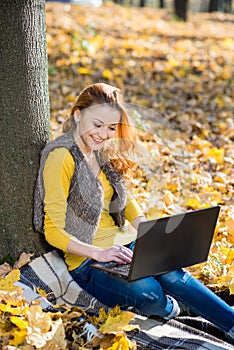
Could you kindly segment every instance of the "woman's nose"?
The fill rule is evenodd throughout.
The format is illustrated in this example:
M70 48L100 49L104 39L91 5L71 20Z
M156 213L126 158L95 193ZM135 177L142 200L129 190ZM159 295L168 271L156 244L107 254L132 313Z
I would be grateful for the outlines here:
M99 132L99 134L102 139L106 139L108 136L108 132L107 127L103 126Z

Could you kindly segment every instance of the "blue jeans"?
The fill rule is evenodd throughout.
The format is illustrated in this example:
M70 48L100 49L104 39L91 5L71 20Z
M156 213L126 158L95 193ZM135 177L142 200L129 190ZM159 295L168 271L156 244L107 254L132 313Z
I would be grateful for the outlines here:
M185 270L180 269L154 277L149 277L130 282L120 278L95 269L90 266L94 261L88 258L83 264L76 269L70 272L74 280L85 290L101 302L111 307L119 305L123 310L131 306L135 308L145 315L155 315L165 317L171 313L172 307L172 303L171 296L198 315L203 317L214 324L225 332L228 332L234 325L234 310L220 298Z

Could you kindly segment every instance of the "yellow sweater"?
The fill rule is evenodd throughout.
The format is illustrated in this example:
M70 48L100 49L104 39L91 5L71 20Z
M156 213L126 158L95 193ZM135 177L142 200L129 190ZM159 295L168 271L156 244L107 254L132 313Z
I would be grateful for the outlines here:
M64 251L65 255L65 261L70 271L79 266L85 258L67 252L67 246L73 236L68 233L64 230L67 204L67 199L69 192L70 184L75 168L74 160L71 154L67 148L57 148L48 154L43 173L45 193L44 203L45 205L45 215L44 228L46 240L53 246ZM135 238L135 234L131 234L120 231L118 226L114 222L108 211L110 201L113 194L113 189L102 170L98 177L103 187L104 193L104 205L98 229L91 244L99 247L106 248L116 244L128 244ZM142 211L134 198L129 195L125 211L125 218L131 223L139 216L143 215Z

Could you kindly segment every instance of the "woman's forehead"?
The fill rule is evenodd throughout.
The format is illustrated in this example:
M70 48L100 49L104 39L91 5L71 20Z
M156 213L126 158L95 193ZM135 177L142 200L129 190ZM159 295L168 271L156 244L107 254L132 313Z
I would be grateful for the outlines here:
M94 120L94 119L98 120L103 123L106 124L110 123L113 124L119 123L121 114L120 115L120 111L112 107L111 105L107 104L100 104L98 105L94 105L82 111L83 115L90 120Z

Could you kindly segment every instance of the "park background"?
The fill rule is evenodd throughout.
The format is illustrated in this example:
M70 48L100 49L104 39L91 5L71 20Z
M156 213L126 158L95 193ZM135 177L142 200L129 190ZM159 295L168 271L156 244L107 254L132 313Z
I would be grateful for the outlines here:
M47 3L47 37L49 68L49 80L51 115L51 132L52 138L61 134L61 127L78 92L91 83L102 81L117 86L123 90L127 103L134 105L139 112L135 119L141 139L151 156L136 172L136 176L132 182L133 190L148 218L152 218L179 212L219 204L222 208L209 262L192 270L195 275L216 289L229 290L233 293L234 285L233 247L234 237L234 210L233 169L234 157L233 84L234 44L233 15L221 12L205 13L190 11L186 22L176 20L171 2L163 9L149 7L121 6L108 2L100 7L80 6L69 4Z
M50 108L50 137L53 139L61 134L62 125L78 93L89 84L102 81L117 86L123 90L128 104L136 107L137 112L134 116L140 139L147 152L148 158L136 168L135 176L131 181L132 190L148 218L152 218L217 204L221 205L221 211L208 262L189 269L193 274L231 303L233 302L234 286L234 203L234 123L233 119L234 27L234 15L223 11L201 12L198 5L205 2L188 1L187 21L179 20L175 15L172 1L165 1L165 9L158 9L158 2L147 2L147 6L139 8L136 0L133 7L127 0L124 6L106 0L101 7L80 5L67 2L46 2L46 39L47 43ZM16 237L24 236L24 232L16 231L12 243ZM31 246L25 253L32 253ZM26 127L24 119L20 121Z

